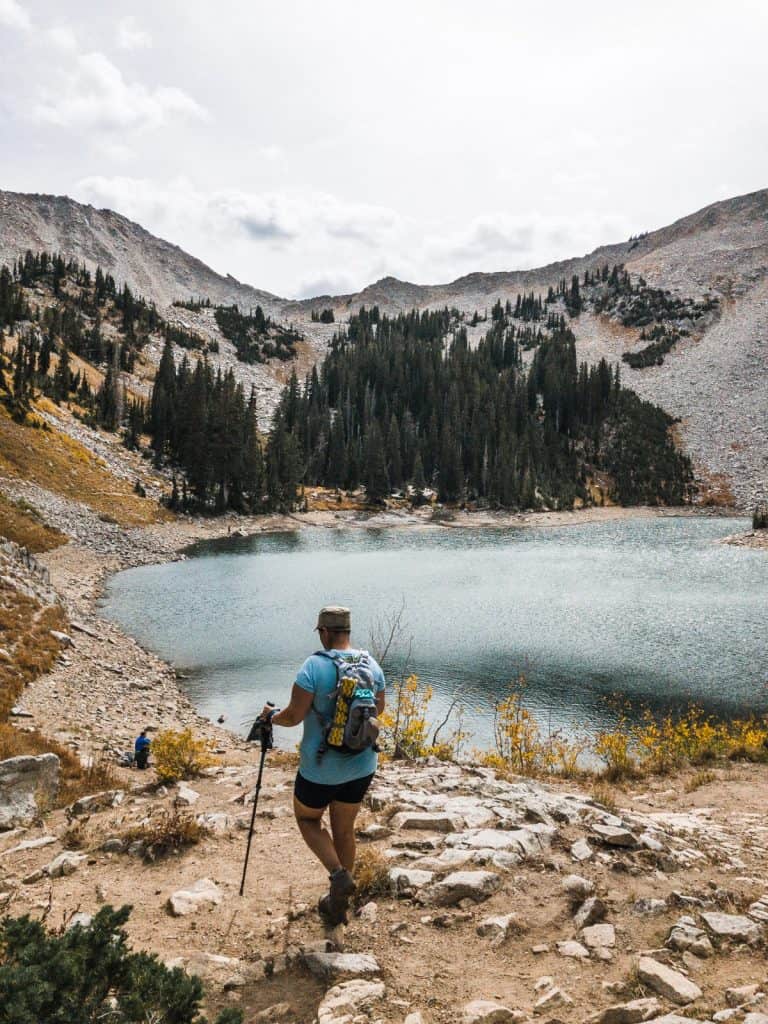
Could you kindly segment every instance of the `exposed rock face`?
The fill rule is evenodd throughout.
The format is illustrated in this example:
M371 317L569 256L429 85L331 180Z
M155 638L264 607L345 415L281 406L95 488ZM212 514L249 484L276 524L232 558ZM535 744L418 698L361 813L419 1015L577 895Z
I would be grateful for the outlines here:
M151 234L139 225L112 211L81 204L67 197L0 191L0 263L11 263L27 250L60 252L63 256L86 262L92 270L98 265L111 273L119 283L127 283L133 291L163 306L189 296L210 296L212 302L227 304L238 303L246 308L260 304L271 309L278 300L271 294L240 283L235 278L222 276L178 247Z
M60 764L59 758L52 753L35 756L20 756L0 762L0 831L31 824L38 816L40 812L38 801L49 806L58 793Z

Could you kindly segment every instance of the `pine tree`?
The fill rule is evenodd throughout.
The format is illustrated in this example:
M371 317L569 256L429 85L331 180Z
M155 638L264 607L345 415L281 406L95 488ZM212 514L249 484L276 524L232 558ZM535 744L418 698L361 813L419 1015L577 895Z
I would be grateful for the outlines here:
M367 437L366 449L365 484L367 497L370 503L380 503L389 495L390 486L383 441L378 423L374 422L370 427Z

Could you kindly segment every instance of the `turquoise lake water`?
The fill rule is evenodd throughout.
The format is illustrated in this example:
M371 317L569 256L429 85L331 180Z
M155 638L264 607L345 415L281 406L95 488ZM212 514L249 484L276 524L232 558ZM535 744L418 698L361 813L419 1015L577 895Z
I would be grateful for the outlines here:
M717 544L716 539L748 528L747 520L673 517L551 528L499 529L313 529L212 542L196 546L185 561L124 571L109 580L102 612L189 677L183 683L202 712L244 732L266 699L285 705L297 667L318 645L312 630L318 607L331 602L353 608L353 641L366 648L374 624L402 607L403 632L386 667L391 674L401 669L410 645L409 668L435 688L432 715L438 720L455 695L470 709L466 721L477 743L490 741L493 707L511 679L526 675L526 700L546 728L591 732L615 721L614 693L630 699L635 710L645 704L659 709L693 699L720 714L768 709L768 559L765 552ZM299 730L282 734L284 746L297 741Z

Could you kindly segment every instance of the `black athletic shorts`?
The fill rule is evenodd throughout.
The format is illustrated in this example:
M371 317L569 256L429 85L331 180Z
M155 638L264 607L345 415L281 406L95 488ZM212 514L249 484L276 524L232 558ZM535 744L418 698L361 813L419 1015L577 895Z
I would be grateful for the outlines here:
M294 788L294 796L304 806L314 809L326 808L331 802L354 804L362 802L374 776L374 772L366 776L336 785L323 785L308 780L297 772Z

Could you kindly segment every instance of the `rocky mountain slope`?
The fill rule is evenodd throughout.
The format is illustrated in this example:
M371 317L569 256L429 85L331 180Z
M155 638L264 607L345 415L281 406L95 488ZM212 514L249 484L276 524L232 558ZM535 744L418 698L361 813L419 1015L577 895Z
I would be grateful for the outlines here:
M497 300L514 302L520 292L546 293L549 287L604 266L623 265L633 281L644 280L649 288L660 289L675 299L701 301L706 295L718 300L718 315L710 317L670 350L661 364L635 368L620 362L625 383L681 420L680 440L694 461L700 479L712 481L724 496L730 491L738 506L748 509L766 492L768 479L768 189L714 204L657 231L614 245L600 247L591 254L529 271L470 274L446 285L420 286L387 277L352 295L325 296L299 301L285 300L215 273L206 265L116 213L81 205L67 198L0 192L0 262L11 260L26 248L56 250L101 267L162 307L190 295L208 296L214 303L260 304L270 316L296 326L305 340L299 347L299 373L322 355L337 326L362 305L377 305L385 312L450 305L467 314L488 312ZM588 308L569 322L576 335L578 358L593 362L603 357L614 363L642 346L637 326L625 326L617 315ZM261 407L267 415L275 405L278 384L286 379L286 365L247 367L237 363L238 374L253 382L265 397ZM172 310L173 319L220 341L224 362L236 362L216 330L210 311ZM337 324L314 323L311 312L327 307L334 308ZM486 331L482 322L469 330L473 342Z
M202 262L176 246L153 235L139 225L112 211L78 203L68 197L0 191L0 263L11 263L27 250L57 252L86 263L92 271L99 265L120 283L127 283L134 292L166 308L175 300L202 295L208 296L214 303L228 304L235 303L248 307L260 304L270 311L281 301L269 293L241 283L231 276L222 277Z

